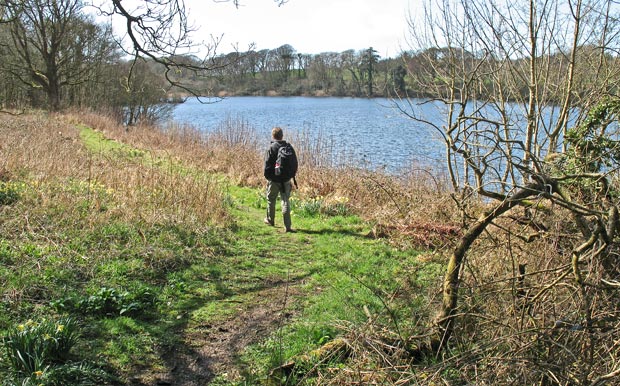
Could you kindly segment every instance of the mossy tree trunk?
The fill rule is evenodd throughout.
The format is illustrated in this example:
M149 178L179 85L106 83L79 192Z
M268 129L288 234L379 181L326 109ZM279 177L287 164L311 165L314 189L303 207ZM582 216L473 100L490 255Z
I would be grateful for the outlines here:
M458 296L460 281L460 275L465 259L467 252L472 245L487 227L496 219L516 206L522 204L522 202L532 196L545 193L545 184L541 177L540 182L535 182L527 185L510 197L498 204L491 210L483 214L467 231L462 237L450 256L446 273L443 282L443 291L442 306L435 322L436 331L431 343L432 350L438 350L443 349L452 334L454 327L455 314L458 307Z

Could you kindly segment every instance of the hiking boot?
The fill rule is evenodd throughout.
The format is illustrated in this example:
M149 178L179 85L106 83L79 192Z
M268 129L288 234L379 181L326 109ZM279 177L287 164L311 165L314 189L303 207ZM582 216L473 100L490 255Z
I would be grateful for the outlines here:
M268 218L264 218L263 222L268 225L270 226L274 226L274 222L270 221L269 220Z
M287 233L296 233L296 230L295 230L291 228L288 228L284 231Z

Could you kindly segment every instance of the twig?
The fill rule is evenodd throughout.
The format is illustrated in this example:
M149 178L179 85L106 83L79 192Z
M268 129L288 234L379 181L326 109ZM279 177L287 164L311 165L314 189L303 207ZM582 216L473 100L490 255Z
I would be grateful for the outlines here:
M620 282L616 281L612 281L604 279L601 279L601 282L608 286L615 288L620 288Z
M595 386L601 384L606 381L620 375L620 366L613 371L605 375L603 375L595 379L590 385L591 386Z

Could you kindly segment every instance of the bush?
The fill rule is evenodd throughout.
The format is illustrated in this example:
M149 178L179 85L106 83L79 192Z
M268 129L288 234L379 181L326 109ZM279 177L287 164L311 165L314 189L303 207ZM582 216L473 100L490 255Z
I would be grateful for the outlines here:
M134 294L127 291L120 291L113 288L101 287L95 294L84 297L70 297L52 302L52 306L57 310L61 312L78 313L97 316L126 315L141 313L147 309L153 302L153 295L146 289L140 289Z
M0 205L10 205L18 201L20 196L18 191L14 185L9 183L1 182L0 180Z
M70 351L78 341L78 335L77 322L71 318L63 318L55 322L46 320L36 323L30 320L24 324L20 324L10 330L2 340L2 347L3 351L2 366L6 376L3 385L42 385L46 386L67 385L89 385L100 384L106 377L104 372L84 363L72 361Z

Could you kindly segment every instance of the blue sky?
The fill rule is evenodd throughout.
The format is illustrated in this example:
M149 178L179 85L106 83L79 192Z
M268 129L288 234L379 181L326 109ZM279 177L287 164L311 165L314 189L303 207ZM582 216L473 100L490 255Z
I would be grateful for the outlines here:
M225 2L210 0L185 0L189 15L198 32L194 34L195 40L209 41L211 36L223 37L218 50L219 54L233 51L236 45L240 51L245 51L252 42L255 50L276 48L289 43L298 53L315 54L322 52L341 52L349 49L360 50L373 46L381 57L395 57L406 47L407 19L409 12L415 13L419 0L289 0L286 4L279 6L272 0L241 0L240 8L235 8L232 2Z

